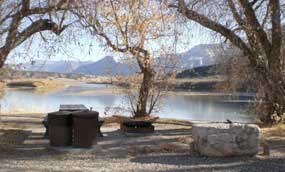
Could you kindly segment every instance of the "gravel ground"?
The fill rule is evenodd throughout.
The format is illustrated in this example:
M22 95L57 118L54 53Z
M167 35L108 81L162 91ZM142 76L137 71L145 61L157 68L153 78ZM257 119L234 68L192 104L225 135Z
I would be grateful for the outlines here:
M279 141L276 146L272 146L270 158L260 155L253 157L225 158L209 158L196 156L190 153L189 143L191 142L191 126L156 124L156 130L154 134L148 135L125 135L118 130L119 126L114 124L105 125L103 128L104 137L98 139L98 144L91 149L56 149L49 147L48 141L42 138L44 130L40 122L41 118L34 118L30 124L19 116L17 119L3 120L0 124L0 172L28 171L30 172L37 171L64 171L75 172L80 171L89 172L114 172L139 171L137 172L154 171L164 172L205 171L241 171L258 172L262 171L267 172L272 171L277 172L285 171L285 144L284 140ZM11 126L10 130L6 129Z

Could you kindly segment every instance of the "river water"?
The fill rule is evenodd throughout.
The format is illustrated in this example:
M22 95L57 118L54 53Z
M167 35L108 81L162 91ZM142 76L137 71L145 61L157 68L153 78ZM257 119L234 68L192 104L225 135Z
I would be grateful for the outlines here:
M123 94L112 93L104 91L106 88L110 90L110 86L102 84L88 84L83 83L68 87L64 90L42 94L33 89L23 88L7 88L0 101L1 107L1 113L44 113L58 110L60 104L84 104L87 108L91 107L95 110L99 112L102 117L106 115L119 114L130 115L128 103L126 96L122 95ZM159 111L154 114L159 117L189 120L199 120L223 122L227 119L237 122L249 122L252 120L252 116L248 114L247 110L250 101L254 98L249 95L232 96L219 94L214 96L204 95L198 95L184 94L178 93L180 94L167 94L161 99Z

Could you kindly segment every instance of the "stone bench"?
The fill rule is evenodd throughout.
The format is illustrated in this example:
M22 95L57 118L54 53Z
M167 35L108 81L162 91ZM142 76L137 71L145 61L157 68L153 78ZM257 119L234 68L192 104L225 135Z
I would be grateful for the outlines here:
M193 140L194 151L201 155L208 156L217 156L221 157L232 156L253 156L257 154L258 150L260 130L258 126L253 124L241 124L235 123L231 124L221 123L202 123L198 124L193 124L192 132Z

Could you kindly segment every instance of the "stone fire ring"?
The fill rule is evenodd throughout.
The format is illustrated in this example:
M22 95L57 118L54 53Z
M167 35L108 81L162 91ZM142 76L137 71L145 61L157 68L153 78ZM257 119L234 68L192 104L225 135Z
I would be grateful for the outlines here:
M206 156L226 157L231 156L255 156L258 152L258 148L259 142L260 130L258 126L254 124L243 124L235 123L231 124L221 123L203 123L201 124L193 124L192 132L194 151L201 155Z

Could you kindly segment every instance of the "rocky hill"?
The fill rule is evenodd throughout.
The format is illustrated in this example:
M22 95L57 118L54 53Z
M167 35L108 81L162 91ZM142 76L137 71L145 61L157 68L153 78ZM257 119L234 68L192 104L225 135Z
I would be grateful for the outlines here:
M80 74L102 76L110 76L121 75L125 76L132 75L139 71L138 66L136 65L130 65L124 62L115 60L113 56L105 56L105 57L95 62L89 61L82 62L78 61L48 61L50 60L43 61L35 61L31 63L27 63L22 65L21 70L28 71L53 72L51 73L67 73ZM176 57L176 69L181 71L196 68L194 67L208 66L216 64L218 60L217 60L222 50L223 50L220 44L200 44L183 53L177 54ZM154 62L154 66L161 66L164 62L164 58L158 58ZM172 72L170 68L167 72ZM165 63L169 63L167 60Z

